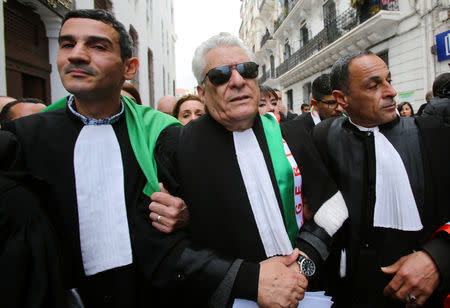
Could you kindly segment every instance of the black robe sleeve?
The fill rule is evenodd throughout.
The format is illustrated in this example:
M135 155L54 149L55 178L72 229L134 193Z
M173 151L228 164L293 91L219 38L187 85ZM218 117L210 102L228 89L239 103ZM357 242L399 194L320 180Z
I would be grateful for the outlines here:
M18 182L0 173L0 300L3 307L65 307L65 298L60 267L60 256L54 231L40 207L40 201L34 193Z

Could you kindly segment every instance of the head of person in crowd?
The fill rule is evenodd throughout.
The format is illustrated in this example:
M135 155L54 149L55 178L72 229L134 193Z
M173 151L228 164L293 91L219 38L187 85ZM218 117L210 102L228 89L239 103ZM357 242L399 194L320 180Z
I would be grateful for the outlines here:
M126 96L133 100L136 104L141 105L142 105L142 103L140 95L138 89L131 84L132 83L125 82L122 87L121 94L122 95Z
M288 111L286 106L282 103L282 96L281 91L275 88L273 88L276 94L278 99L277 98L277 103L278 109L280 113L280 114L287 115Z
M425 96L426 103L429 103L430 101L434 96L433 97L433 92L431 89L429 92L428 90Z
M67 91L74 95L76 107L79 113L95 118L106 118L120 111L120 93L124 82L133 78L139 66L137 58L132 57L132 46L131 39L124 25L117 21L109 12L102 10L74 10L66 14L63 20L59 35L59 49L57 61L58 68L62 82Z
M398 113L399 111L400 116L405 117L410 117L414 116L414 113L412 105L408 102L405 101L405 102L400 103L397 107Z
M254 61L254 57L240 39L228 33L221 33L212 37L203 43L196 49L192 63L192 70L198 82L197 90L200 97L205 104L210 115L227 129L231 131L242 131L252 127L255 118L258 112L258 105L260 96L258 82L257 78L258 74L258 66Z
M343 57L337 60L333 66L330 74L331 86L333 90L333 95L335 99L347 113L353 123L365 127L372 127L387 123L393 120L397 117L396 110L396 104L394 98L397 94L395 90L391 85L391 74L385 62L379 57L373 54L369 51L361 51Z
M332 89L330 83L330 74L323 74L318 77L313 81L312 86L312 96L310 101L310 105L315 107L319 114L321 120L323 120L334 117L341 116L344 111L334 98L332 94Z
M264 115L266 113L270 112L274 114L279 114L278 103L278 97L275 91L271 88L267 86L261 85L260 87L259 85L260 93L260 100L258 106L258 108L260 115Z
M304 102L301 106L301 112L304 113L305 113L309 112L310 108L310 105L305 103Z
M205 105L204 104L198 95L188 94L178 99L173 109L172 113L173 117L177 118L184 126L191 121L196 119L206 113Z
M450 73L443 73L436 77L436 79L434 80L432 88L434 97L445 98L450 98Z
M16 100L8 103L4 107L0 113L0 125L2 125L6 122L37 113L47 107L42 100L35 98L20 98Z
M175 96L171 95L165 95L159 100L157 106L157 110L167 114L172 115L172 111L177 101Z
M12 97L6 96L0 96L0 111L2 110L4 106L10 102L15 101L16 99Z

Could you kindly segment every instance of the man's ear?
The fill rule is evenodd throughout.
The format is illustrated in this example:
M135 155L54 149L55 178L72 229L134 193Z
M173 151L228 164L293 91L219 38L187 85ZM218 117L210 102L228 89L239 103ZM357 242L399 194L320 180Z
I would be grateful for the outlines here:
M316 100L313 98L311 98L310 101L310 106L314 106L318 107L318 103L317 100Z
M128 57L125 61L124 73L124 77L126 80L130 80L133 79L136 74L139 67L139 62L137 58L133 57L129 58Z
M346 95L343 91L339 90L333 90L332 94L337 103L343 108L345 109L348 105L348 104L346 101Z
M205 105L205 90L201 85L197 85L197 92L200 98Z

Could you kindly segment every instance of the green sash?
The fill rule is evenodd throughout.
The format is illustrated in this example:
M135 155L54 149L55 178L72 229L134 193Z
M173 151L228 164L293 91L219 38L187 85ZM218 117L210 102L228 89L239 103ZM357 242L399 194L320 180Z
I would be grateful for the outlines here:
M294 188L294 177L291 165L287 159L282 140L282 136L280 127L277 121L273 116L268 114L261 116L262 122L274 170L282 201L287 232L292 245L294 246L298 228L295 213Z
M129 98L125 96L120 96L124 103L125 113L128 132L132 147L137 160L147 180L143 190L146 195L150 197L153 192L160 191L158 184L157 169L153 154L157 138L158 138L161 131L172 125L179 126L183 125L173 117L157 111L150 107L138 105ZM67 96L54 103L43 110L43 112L64 108L66 107Z

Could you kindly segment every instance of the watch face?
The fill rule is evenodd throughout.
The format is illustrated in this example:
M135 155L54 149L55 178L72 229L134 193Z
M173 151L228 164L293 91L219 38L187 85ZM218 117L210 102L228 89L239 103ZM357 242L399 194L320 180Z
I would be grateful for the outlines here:
M314 275L315 271L315 266L314 262L310 259L306 259L306 258L300 262L301 270L301 271L305 276L310 277Z

